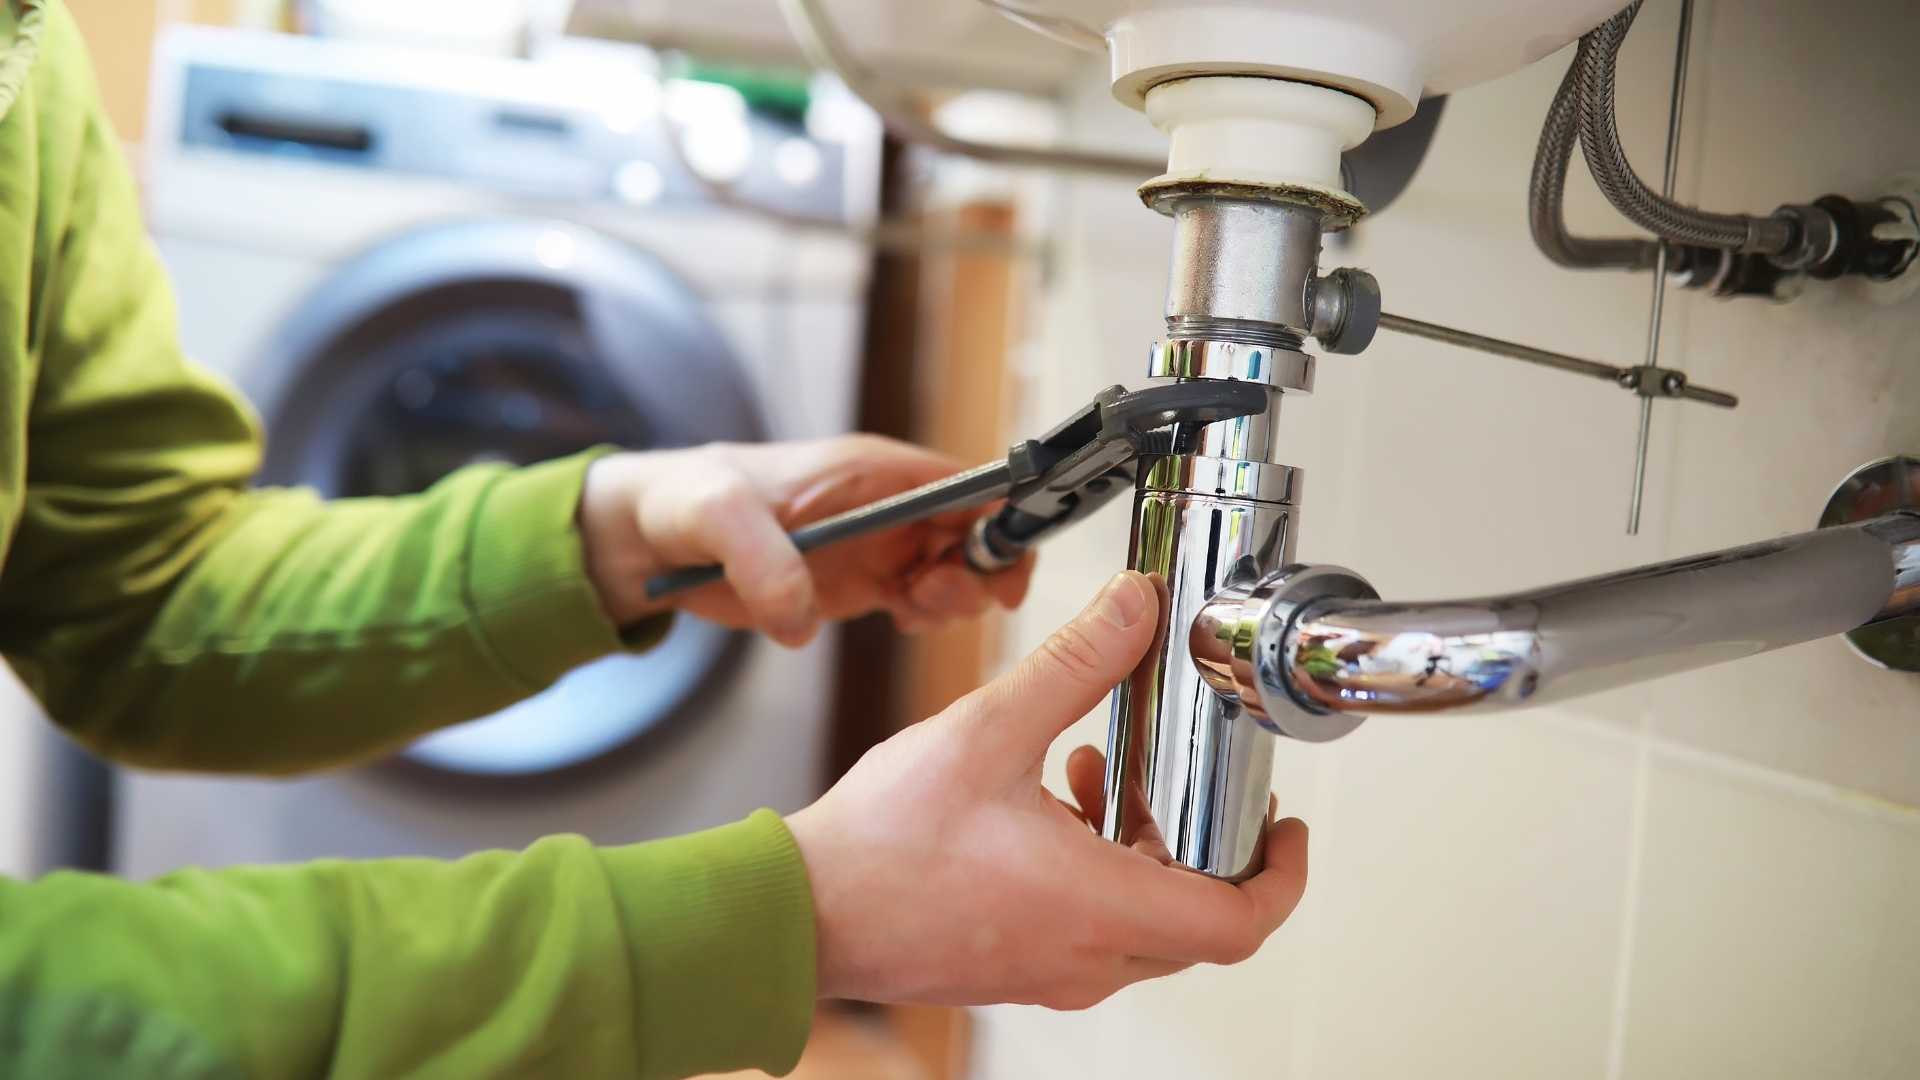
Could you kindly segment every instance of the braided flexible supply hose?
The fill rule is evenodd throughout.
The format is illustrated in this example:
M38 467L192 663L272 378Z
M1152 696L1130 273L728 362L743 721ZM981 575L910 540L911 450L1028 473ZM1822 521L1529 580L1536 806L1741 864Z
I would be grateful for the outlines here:
M1577 67L1571 64L1549 107L1535 155L1529 186L1529 223L1535 244L1553 263L1575 269L1604 268L1642 270L1654 267L1658 251L1657 241L1639 238L1589 238L1570 235L1564 220L1564 194L1572 153L1577 139L1580 106Z
M1665 239L1676 242L1773 256L1787 252L1795 241L1795 226L1785 218L1716 213L1692 208L1661 196L1649 189L1632 168L1621 143L1615 110L1615 85L1618 51L1642 3L1636 1L1581 39L1571 74L1577 79L1580 102L1579 139L1591 173L1610 203L1631 221Z

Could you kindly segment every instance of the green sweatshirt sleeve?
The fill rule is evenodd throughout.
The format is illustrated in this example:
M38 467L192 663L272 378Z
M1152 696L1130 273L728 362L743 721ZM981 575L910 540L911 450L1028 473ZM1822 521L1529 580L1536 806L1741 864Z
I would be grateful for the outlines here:
M168 281L141 225L134 188L96 94L76 28L61 7L45 7L39 56L0 128L0 390L0 438L23 436L24 469L14 470L0 441L0 650L61 725L92 748L122 761L158 767L286 773L373 756L445 724L486 714L546 686L571 667L623 647L644 646L665 629L663 619L622 638L603 613L585 574L575 513L589 454L525 470L482 467L460 471L419 497L324 502L307 491L247 489L261 459L258 425L231 389L181 355Z
M72 733L111 756L152 765L285 772L362 757L525 696L576 664L661 631L657 623L623 639L603 616L585 576L574 516L589 455L522 470L467 469L419 497L325 503L305 491L248 491L260 455L257 426L230 390L180 356L168 288L137 216L135 193L98 103L75 26L57 4L0 0L0 651ZM0 879L0 1078L672 1076L713 1070L792 1067L806 1039L815 984L814 925L805 867L783 822L765 811L738 825L664 842L598 850L575 836L452 862L394 860L178 873L144 884L63 872L30 883Z
M743 822L691 836L623 848L595 849L577 837L550 837L522 853L485 853L454 862L403 860L179 872L141 886L95 875L57 873L30 884L0 880L0 1077L158 1080L299 1077L669 1077L753 1067L783 1074L796 1064L810 1024L815 962L810 893L792 838L776 814L764 810Z

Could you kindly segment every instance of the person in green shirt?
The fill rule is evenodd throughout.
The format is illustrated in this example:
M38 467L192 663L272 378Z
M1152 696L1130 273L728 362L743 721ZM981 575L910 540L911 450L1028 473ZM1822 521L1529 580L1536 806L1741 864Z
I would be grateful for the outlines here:
M1305 888L1306 830L1292 820L1271 829L1264 872L1237 887L1166 866L1164 855L1098 839L1102 760L1085 746L1068 759L1075 808L1040 785L1047 746L1130 670L1157 633L1158 590L1148 578L1121 573L1074 619L1009 673L873 750L820 801L784 820L770 812L690 837L613 848L552 836L521 852L177 872L144 884L70 871L0 884L0 1077L671 1076L752 1067L783 1073L799 1059L816 998L1088 1006L1136 980L1248 957L1287 916ZM684 609L798 644L826 620L883 610L909 626L1018 602L1030 567L985 578L926 558L954 543L966 521L943 520L800 557L782 529L952 472L942 457L874 437L649 453L596 452L522 469L470 467L416 497L323 501L302 490L249 490L261 453L256 423L231 391L180 355L168 290L71 18L51 0L0 0L0 654L72 737L112 759L157 768L285 774L369 759L438 727L499 709L591 658L655 641L672 612L646 602L643 580L663 568L720 561L727 581L685 596Z

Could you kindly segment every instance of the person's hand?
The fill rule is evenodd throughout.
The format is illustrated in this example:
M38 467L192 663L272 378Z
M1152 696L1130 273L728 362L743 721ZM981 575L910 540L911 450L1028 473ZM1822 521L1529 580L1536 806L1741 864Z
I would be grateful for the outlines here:
M1270 827L1262 872L1237 886L1168 865L1147 852L1100 839L1082 815L1048 793L1039 780L1045 751L1056 736L1095 706L1146 652L1155 634L1158 594L1149 579L1131 572L1117 576L1083 612L1009 673L872 750L821 800L788 818L808 871L817 911L819 993L824 997L951 1004L1034 1003L1060 1008L1087 1008L1132 982L1173 973L1197 962L1234 963L1249 957L1295 908L1307 879L1307 829L1296 819ZM1099 790L1099 753L1083 747L1071 761L1072 784L1084 804Z
M1010 607L1022 600L1031 571L1031 558L995 575L981 576L950 557L979 511L958 512L830 545L802 557L785 534L790 529L953 474L962 466L941 454L877 436L853 435L813 441L766 444L712 444L692 449L608 455L590 465L578 513L589 573L611 618L622 625L671 606L729 626L758 629L791 646L811 639L821 622L884 610L908 632L944 619L978 615L995 603ZM658 601L647 600L644 582L664 570L714 563L723 565L727 580Z

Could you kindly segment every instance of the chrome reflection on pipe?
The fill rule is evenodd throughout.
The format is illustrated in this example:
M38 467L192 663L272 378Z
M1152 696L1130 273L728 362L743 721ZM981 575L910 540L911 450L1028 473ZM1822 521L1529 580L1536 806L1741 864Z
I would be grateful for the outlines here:
M1230 587L1215 594L1195 617L1188 636L1189 652L1199 674L1216 693L1244 709L1246 714L1270 733L1312 743L1338 739L1358 727L1364 718L1331 711L1311 711L1294 706L1290 695L1263 693L1262 685L1284 685L1284 637L1304 605L1338 599L1376 600L1379 596L1364 579L1340 567L1288 565L1255 583Z
M1324 210L1280 192L1259 192L1199 181L1157 187L1150 204L1174 218L1175 236L1166 307L1167 337L1150 353L1149 376L1156 379L1244 381L1268 387L1268 406L1262 413L1207 425L1177 425L1168 431L1162 455L1141 461L1128 565L1155 578L1163 591L1160 632L1153 647L1115 694L1109 733L1103 836L1210 875L1237 880L1259 871L1275 740L1244 701L1221 696L1190 657L1187 633L1209 600L1224 589L1250 587L1290 561L1298 494L1298 471L1269 462L1285 392L1311 392L1315 361L1299 349L1312 320L1306 306L1319 255Z
M1163 589L1161 631L1146 658L1116 691L1109 731L1104 836L1216 876L1237 880L1258 871L1274 751L1274 738L1249 720L1239 703L1216 694L1188 658L1184 632L1208 598L1223 587L1251 584L1291 559L1298 473L1286 467L1247 460L1175 455L1145 461L1135 504L1130 566L1154 577Z
M1531 591L1478 600L1411 604L1327 597L1275 607L1272 600L1290 578L1286 570L1250 593L1238 617L1257 619L1255 628L1205 641L1215 671L1221 670L1222 641L1231 641L1226 669L1235 694L1257 696L1264 711L1273 716L1498 710L1560 701L1795 644L1920 611L1920 515L1901 512L1856 525L1832 528ZM1231 611L1214 615L1216 625L1235 617Z

